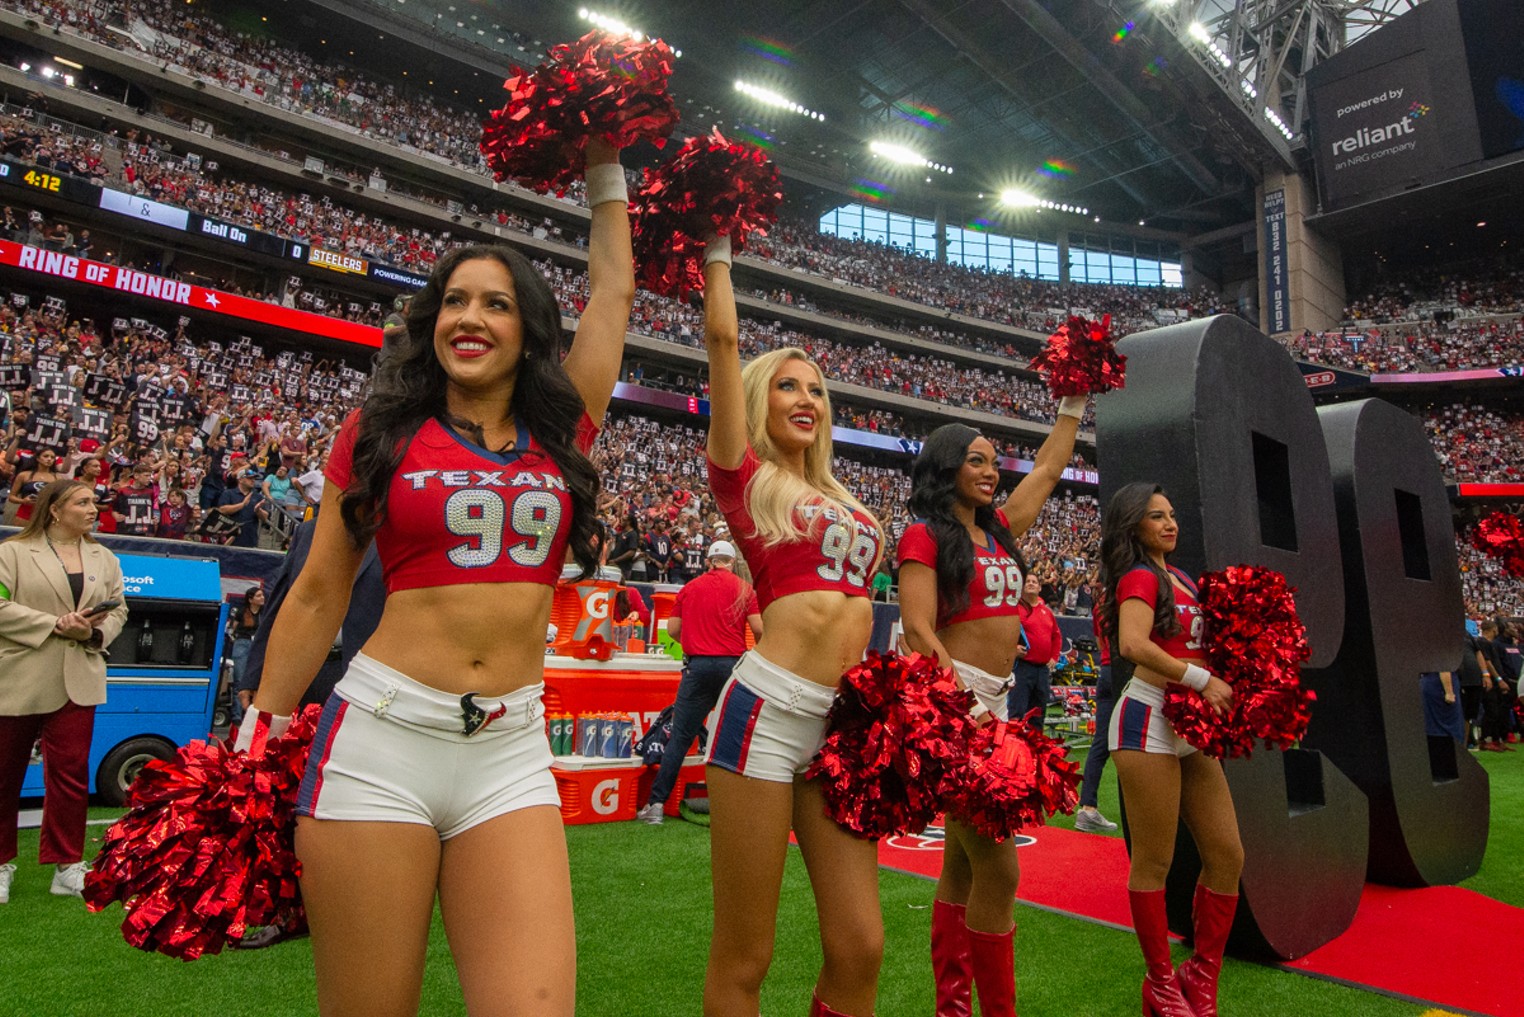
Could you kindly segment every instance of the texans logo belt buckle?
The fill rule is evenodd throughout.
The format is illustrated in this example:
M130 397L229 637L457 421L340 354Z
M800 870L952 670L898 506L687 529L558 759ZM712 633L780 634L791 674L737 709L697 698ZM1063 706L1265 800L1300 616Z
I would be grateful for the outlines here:
M474 702L474 697L479 693L471 692L460 697L460 702L463 725L463 734L469 738L486 727L494 720L507 714L507 704L499 704L495 710L489 712Z

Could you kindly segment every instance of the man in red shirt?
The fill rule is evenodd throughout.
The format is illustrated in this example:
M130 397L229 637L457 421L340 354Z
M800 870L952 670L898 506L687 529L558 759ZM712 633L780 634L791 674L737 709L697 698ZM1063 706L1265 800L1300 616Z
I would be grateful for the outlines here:
M637 811L636 819L653 825L662 823L665 804L673 789L683 761L720 694L740 656L746 652L745 630L748 625L757 639L761 638L763 625L755 590L734 574L736 551L730 541L716 540L707 551L709 571L684 585L678 593L667 623L667 631L684 648L685 664L674 704L671 731L647 804Z
M1013 673L1014 683L1008 695L1008 715L1013 722L1021 719L1029 710L1038 709L1034 725L1041 729L1043 716L1051 694L1050 666L1061 650L1063 638L1054 615L1041 597L1042 581L1030 567L1023 584L1023 594L1017 609L1022 621L1022 641L1018 648Z

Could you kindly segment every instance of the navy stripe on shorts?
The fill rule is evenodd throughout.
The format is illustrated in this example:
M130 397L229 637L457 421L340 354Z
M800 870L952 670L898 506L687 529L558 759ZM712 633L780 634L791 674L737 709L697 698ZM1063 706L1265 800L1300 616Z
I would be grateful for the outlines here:
M764 700L738 681L733 680L720 706L713 748L708 763L736 773L744 773L751 740Z

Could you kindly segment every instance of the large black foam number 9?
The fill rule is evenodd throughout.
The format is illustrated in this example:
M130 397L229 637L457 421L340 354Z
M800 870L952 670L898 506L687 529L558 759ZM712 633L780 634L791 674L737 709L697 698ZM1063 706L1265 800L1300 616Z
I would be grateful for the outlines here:
M482 488L469 488L456 491L444 502L446 528L453 534L474 539L475 543L461 544L449 550L448 559L460 568L483 568L495 564L503 553L506 533L516 538L507 549L509 560L522 567L538 567L546 562L562 515L561 503L553 493L531 489L517 493L510 506L496 490Z
M1019 602L1022 595L1024 582L1019 565L986 565L984 573L984 577L987 594L983 602L986 607L1014 606Z
M817 571L821 578L831 582L838 582L844 577L851 586L862 587L866 584L868 570L872 567L877 549L877 542L870 533L856 531L855 526L838 521L830 524L823 533L820 550L827 562L819 566Z
M1378 669L1348 654L1349 643L1409 622L1355 577L1402 567L1404 549L1419 572L1413 537L1373 545L1364 535L1406 515L1421 535L1442 522L1443 496L1437 465L1427 444L1394 434L1395 422L1381 410L1371 416L1348 475L1367 478L1365 500L1334 496L1341 470L1329 467L1334 431L1327 438L1299 371L1280 347L1237 318L1218 317L1132 335L1119 347L1129 356L1127 388L1098 400L1097 436L1103 499L1132 480L1159 482L1167 488L1182 526L1175 563L1193 573L1245 561L1281 570L1293 584L1313 655L1303 677L1320 693L1314 723L1301 749L1229 762L1225 769L1233 794L1246 854L1234 948L1290 958L1305 954L1348 928L1366 876L1391 882L1450 881L1478 865L1485 839L1468 819L1461 834L1444 839L1409 835L1405 825L1377 819L1396 802L1439 801L1417 788L1435 783L1429 773L1397 757L1430 757L1417 696L1417 666L1435 670L1446 653L1457 660L1462 607L1457 586L1417 580L1402 593L1454 634L1442 639L1433 627L1411 626L1401 645L1412 663L1405 673L1380 677L1382 695L1372 688ZM1189 930L1190 895L1200 862L1188 836L1181 835L1168 887L1172 926ZM1402 872L1382 863L1385 837L1400 842L1399 854L1447 854L1451 862ZM1375 464L1402 459L1405 496L1384 488L1394 507L1379 516L1372 507L1383 498L1369 491L1386 483ZM1420 537L1430 577L1446 572L1455 584L1455 558ZM1449 799L1473 809L1479 784L1461 779ZM1342 695L1367 701L1363 712L1341 710ZM1401 681L1411 686L1411 694L1384 694ZM1427 818L1430 826L1449 823L1438 811ZM1461 749L1457 768L1476 767Z

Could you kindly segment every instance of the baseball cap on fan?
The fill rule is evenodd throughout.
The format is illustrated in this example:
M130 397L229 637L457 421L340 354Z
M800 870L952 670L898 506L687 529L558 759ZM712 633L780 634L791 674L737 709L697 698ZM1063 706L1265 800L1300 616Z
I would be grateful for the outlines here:
M717 540L711 544L707 551L707 558L723 557L736 558L736 549L730 542L722 540Z

